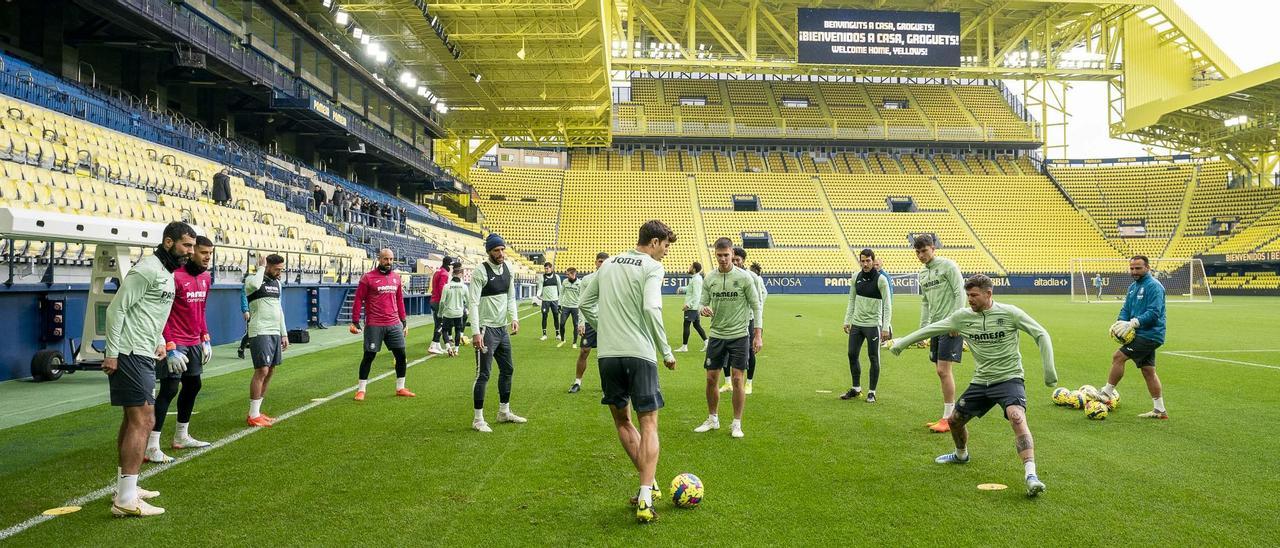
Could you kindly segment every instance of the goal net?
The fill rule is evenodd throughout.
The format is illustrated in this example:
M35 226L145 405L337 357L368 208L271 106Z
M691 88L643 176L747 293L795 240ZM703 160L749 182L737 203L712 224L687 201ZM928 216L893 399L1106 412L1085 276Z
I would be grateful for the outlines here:
M1071 289L1073 302L1123 302L1129 287L1133 280L1129 273L1129 259L1097 259L1077 258L1071 260ZM1212 295L1208 285L1202 260L1185 258L1150 259L1151 275L1166 288L1166 302L1212 302Z
M892 285L891 289L895 295L920 295L918 279L918 273L911 273L913 274L893 275L890 276Z

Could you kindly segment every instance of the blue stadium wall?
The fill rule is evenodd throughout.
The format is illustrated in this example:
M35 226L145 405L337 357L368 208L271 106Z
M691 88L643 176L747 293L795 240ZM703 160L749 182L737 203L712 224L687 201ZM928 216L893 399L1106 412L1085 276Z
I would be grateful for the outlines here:
M0 308L8 318L5 338L0 346L0 381L30 377L30 360L36 351L43 349L60 349L69 361L72 357L70 342L81 335L86 305L87 285L64 285L48 288L40 284L0 289ZM286 285L283 298L287 328L292 329L307 328L309 315L308 288L318 288L320 321L323 325L334 326L347 292L355 287L348 285L300 285ZM208 301L207 322L214 345L238 341L246 332L240 305L241 286L234 284L214 286ZM41 343L41 330L38 302L47 297L53 299L66 299L64 336L59 342ZM406 306L410 314L428 314L425 296L406 297Z

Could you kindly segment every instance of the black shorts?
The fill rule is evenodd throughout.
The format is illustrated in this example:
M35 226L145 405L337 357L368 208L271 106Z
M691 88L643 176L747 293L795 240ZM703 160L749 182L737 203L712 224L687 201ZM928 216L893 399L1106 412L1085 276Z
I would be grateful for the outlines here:
M1161 343L1157 343L1148 339L1140 337L1136 337L1133 341L1120 347L1120 351L1126 355L1129 359L1133 360L1137 367L1155 367L1156 363L1156 349L1163 345Z
M155 404L154 393L157 378L155 357L149 355L145 356L134 354L120 354L117 358L117 368L115 372L108 376L109 384L110 403L114 406L134 407Z
M1001 405L1007 419L1007 407L1013 405L1021 406L1026 409L1026 398L1024 380L1019 377L991 385L970 384L961 396L956 405L956 412L972 417L983 417L993 406Z
M603 393L601 403L623 409L629 402L636 412L651 412L660 409L665 405L659 385L657 363L632 357L608 357L597 360Z
M941 360L957 363L962 362L963 346L963 338L960 336L942 335L931 338L930 347L930 361L936 363Z
M683 310L683 317L685 322L693 323L699 321L699 311L700 310L696 309Z
M167 359L156 360L155 367L157 380L168 378L179 379L185 377L196 377L202 375L203 365L202 361L203 357L203 352L200 345L190 346L177 345L176 350L186 355L188 361L186 370L180 374L174 374L170 373L168 368Z
M584 329L584 334L581 339L580 348L597 348L597 333L591 324L587 323Z
M404 349L406 345L404 332L402 325L381 326L370 326L366 325L364 331L364 350L367 352L380 352L384 342L388 349Z
M748 367L751 353L750 335L729 340L715 338L713 337L708 340L704 369L709 370L722 369L727 362L729 367L745 371Z
M282 361L281 335L259 335L251 338L249 348L252 358L253 368L274 367L280 365Z

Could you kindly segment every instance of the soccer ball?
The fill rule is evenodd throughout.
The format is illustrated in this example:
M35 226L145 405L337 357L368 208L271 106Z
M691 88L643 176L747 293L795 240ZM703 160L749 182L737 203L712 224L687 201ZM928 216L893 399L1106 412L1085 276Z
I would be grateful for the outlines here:
M1102 402L1094 400L1088 403L1085 408L1085 414L1087 418L1094 420L1104 420L1108 413L1108 406Z
M1078 391L1072 391L1067 398L1067 405L1075 409L1081 409L1085 407L1087 403L1086 398Z
M702 482L696 475L689 473L683 473L676 476L671 483L672 500L675 506L682 508L694 508L700 503L703 496L704 490Z
M1071 391L1064 387L1058 387L1053 390L1052 395L1052 401L1059 406L1066 406L1070 404L1070 399Z
M1115 336L1117 335L1113 332L1109 331L1109 335L1112 340L1116 343L1121 345L1125 345L1131 343L1134 339L1136 335L1134 330L1130 330L1124 337Z
M1086 401L1100 401L1104 399L1098 389L1092 385L1085 384L1079 388L1079 392L1085 397Z

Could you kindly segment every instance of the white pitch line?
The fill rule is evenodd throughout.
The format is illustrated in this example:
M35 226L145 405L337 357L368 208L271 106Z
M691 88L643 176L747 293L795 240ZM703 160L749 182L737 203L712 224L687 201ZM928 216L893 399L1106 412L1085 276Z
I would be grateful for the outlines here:
M1187 358L1243 365L1252 366L1271 369L1280 370L1280 366L1269 365L1243 361L1233 360L1188 354L1177 352L1164 352L1167 354Z
M1222 353L1257 353L1280 352L1280 349L1260 349L1258 350L1190 350L1166 351L1166 353L1197 354Z
M243 438L262 429L258 427L248 427L214 442L211 445L188 452L170 462L157 465L142 471L139 475L140 482L184 462ZM325 397L314 399L309 403L279 416L274 421L281 422L337 398L354 391L358 386L352 386ZM0 542L57 516L40 514L0 531ZM66 502L61 506L81 506L113 494L116 485L112 484ZM412 367L436 356L432 354L408 363L405 367ZM373 378L368 382L375 382L394 374L394 371L387 371ZM518 319L522 320L538 313L537 309Z
M188 452L170 462L157 465L142 471L139 475L140 482L184 462L243 438L262 429L258 427L248 427L212 443L211 445ZM275 422L281 422L342 396L353 392L358 386L352 386L325 397L314 399L309 403L279 416L275 418ZM51 519L57 516L40 514L0 531L0 542ZM61 506L81 506L113 494L116 485L112 484L68 501ZM405 367L412 367L436 356L434 353L408 363ZM375 382L394 374L394 371L388 371L374 377L368 382ZM518 319L522 320L531 317L539 312L536 310Z
M139 474L139 482L206 453L234 442L263 429L259 427L248 427L216 441L208 446L187 452L171 461L148 468ZM276 418L275 422L282 422L334 399L354 391L358 386L351 386L324 398L313 400L307 404L285 413ZM0 531L0 540L4 540L39 524L54 518L55 516L41 514ZM115 483L65 502L62 506L81 506L113 494L115 487ZM433 354L408 363L406 367L411 367L437 356ZM373 378L369 382L375 382L394 374L394 371L387 371Z

